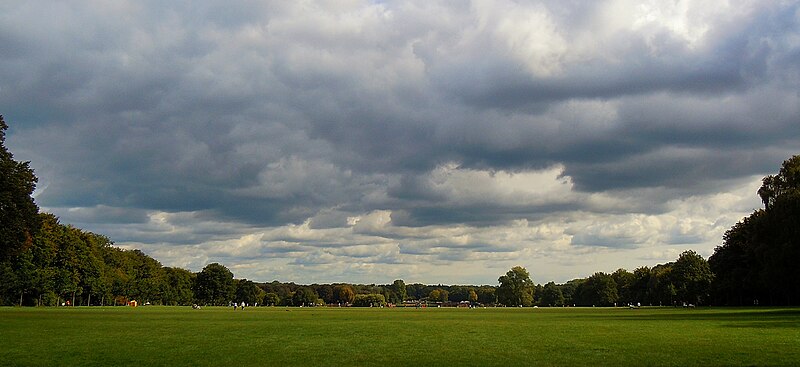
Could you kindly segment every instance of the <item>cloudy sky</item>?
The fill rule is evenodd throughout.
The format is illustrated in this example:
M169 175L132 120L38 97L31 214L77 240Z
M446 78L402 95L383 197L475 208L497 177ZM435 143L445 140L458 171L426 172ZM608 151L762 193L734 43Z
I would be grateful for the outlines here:
M0 4L0 112L11 127L6 143L18 159L30 161L40 179L35 201L66 223L108 236L124 248L140 248L166 265L198 271L211 262L224 263L237 277L263 281L388 283L399 277L409 283L492 284L513 265L526 266L537 283L560 282L594 273L673 261L686 248L710 256L725 230L761 205L756 193L762 176L777 172L782 161L800 152L800 6L797 1L662 1L620 0L598 1L158 1L122 0L70 2L11 1Z

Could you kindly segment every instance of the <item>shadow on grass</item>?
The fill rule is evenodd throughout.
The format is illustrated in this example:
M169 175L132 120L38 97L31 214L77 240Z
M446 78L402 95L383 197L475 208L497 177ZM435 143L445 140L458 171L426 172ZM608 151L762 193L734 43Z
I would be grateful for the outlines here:
M630 313L622 313L615 315L602 315L596 317L620 322L631 321L693 321L720 322L720 326L735 328L757 328L761 329L776 328L796 328L800 330L800 309L747 309L725 308L727 309L711 308L689 309L675 309L665 308L656 310L630 310Z

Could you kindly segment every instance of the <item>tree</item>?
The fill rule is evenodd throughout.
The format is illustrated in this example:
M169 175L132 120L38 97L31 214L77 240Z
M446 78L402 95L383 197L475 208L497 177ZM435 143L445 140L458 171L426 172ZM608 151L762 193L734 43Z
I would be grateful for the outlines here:
M709 267L715 276L712 287L716 301L726 305L752 305L759 298L761 290L759 276L762 271L753 251L753 246L750 241L754 237L752 233L754 227L751 223L752 219L757 213L750 216L737 223L724 234L722 245L716 248L714 254L708 258Z
M222 306L231 302L234 290L233 274L228 268L218 263L213 263L206 266L197 276L195 292L198 303L202 304Z
M336 297L334 287L333 285L325 284L320 285L316 284L311 286L313 287L321 299L327 304L336 303Z
M617 286L618 302L624 303L626 304L630 303L634 303L633 288L636 278L634 274L625 269L621 268L611 274L612 278Z
M469 292L468 301L473 304L478 302L478 295L476 291L474 289L470 289Z
M677 294L677 289L672 280L672 263L668 263L666 264L660 264L652 268L648 284L649 301L651 304L666 305L675 305L675 297Z
M424 285L419 283L410 284L406 285L407 295L408 298L416 300L419 300L425 297L429 292L425 289L428 288Z
M269 292L264 295L262 302L262 306L274 306L279 305L281 301L280 297L276 293L272 292Z
M765 177L762 181L762 186L758 189L758 194L761 198L766 210L772 210L780 199L787 199L796 200L797 196L800 192L800 155L795 155L784 162L777 175L770 175Z
M293 306L309 306L316 305L319 298L318 294L310 287L301 287L296 290L292 296L291 300Z
M235 282L236 283L235 300L238 302L245 302L246 304L253 305L261 298L263 299L263 296L259 297L263 291L259 288L258 288L254 282L246 279L242 279Z
M523 267L519 266L515 266L504 275L498 278L500 284L497 293L498 301L507 306L531 306L533 302L533 283L527 270Z
M710 286L713 279L713 275L707 261L694 251L689 250L682 253L672 267L672 277L673 283L676 287L676 293L677 297L685 302L700 304L708 300L709 296Z
M165 282L164 283L165 288L162 291L162 303L165 305L190 305L194 301L193 285L196 279L196 275L186 269L171 267L164 267L163 270Z
M449 299L449 292L446 290L440 288L436 288L430 292L428 298L430 301L437 302L447 302Z
M492 286L481 286L476 290L477 296L477 301L481 304L488 305L497 303L496 288Z
M541 305L552 306L560 306L564 305L564 297L561 291L555 283L551 281L544 285L542 292L541 301Z
M387 288L391 289L392 297L387 301L394 303L402 303L407 297L407 291L406 286L403 280L398 279L393 282L393 284Z
M723 237L724 243L715 249L715 253L708 260L717 277L713 285L714 292L722 303L739 303L751 302L763 304L784 304L788 305L800 303L800 269L797 265L800 260L800 154L784 161L777 175L765 176L758 193L764 205L764 209L757 210L732 227Z
M386 303L385 297L381 294L372 293L374 294L360 294L356 295L352 306L359 307L377 307L385 305Z
M630 291L631 303L635 303L650 302L650 298L648 289L648 285L650 281L651 273L651 268L644 266L634 270L633 275L633 281L629 290Z
M269 292L264 295L264 297L262 303L262 305L267 306L275 306L280 304L280 298L277 293Z
M560 289L564 297L565 304L570 305L574 305L578 303L579 294L577 294L578 288L586 279L573 279L559 286Z
M337 302L342 303L346 305L348 304L352 304L355 298L355 292L353 289L353 287L347 284L342 284L334 287L334 291Z
M13 154L6 149L5 142L5 134L8 127L0 114L0 262L10 261L26 249L31 246L33 237L38 230L40 224L37 207L31 195L35 188L37 179L28 162L18 162L13 159Z
M469 301L470 294L471 288L466 286L451 286L449 292L449 300L455 302Z
M618 300L617 287L611 275L601 272L597 272L580 285L577 290L579 297L578 303L583 305L602 306L613 306Z

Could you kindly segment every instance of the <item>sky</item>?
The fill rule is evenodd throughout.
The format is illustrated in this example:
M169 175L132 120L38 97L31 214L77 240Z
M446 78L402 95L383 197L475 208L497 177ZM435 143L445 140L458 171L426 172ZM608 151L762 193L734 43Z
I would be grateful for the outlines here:
M10 126L6 143L17 159L29 161L40 180L34 198L43 211L55 213L63 223L108 236L121 248L139 248L163 264L198 271L213 261L226 265L239 278L315 283L361 283L492 284L514 265L527 267L535 283L562 282L590 274L667 263L689 248L708 258L728 228L762 205L756 193L763 176L776 173L783 161L800 152L800 5L799 1L573 0L509 1L116 1L10 1L0 3L0 112Z

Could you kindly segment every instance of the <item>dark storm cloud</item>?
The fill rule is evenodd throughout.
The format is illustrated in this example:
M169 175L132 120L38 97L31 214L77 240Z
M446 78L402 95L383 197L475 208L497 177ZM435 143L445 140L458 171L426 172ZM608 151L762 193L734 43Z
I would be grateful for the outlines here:
M486 228L521 219L537 222L570 213L663 213L673 209L663 203L724 190L771 171L800 146L798 3L756 3L727 8L689 2L690 10L654 9L638 14L642 7L618 2L457 3L424 2L325 4L208 1L189 4L150 2L91 4L25 2L0 5L0 111L11 125L8 144L19 157L30 160L41 180L36 202L88 227L113 230L113 223L131 223L114 233L131 242L200 244L285 225L307 223L310 231L353 227L353 233L399 242L414 236L354 221L377 211L390 211L390 225L426 231L426 226L464 224ZM573 245L626 247L625 237L591 232L571 234ZM500 245L483 241L461 252L442 254L450 260L474 251L503 252ZM313 265L337 261L333 254L310 253L294 262ZM328 241L332 248L376 239L341 238ZM167 218L180 231L154 221L162 213L188 216ZM403 244L404 253L424 252L425 243ZM570 182L538 195L534 192L558 179ZM399 258L369 253L358 256L388 263ZM543 170L554 174L536 178L519 176Z

